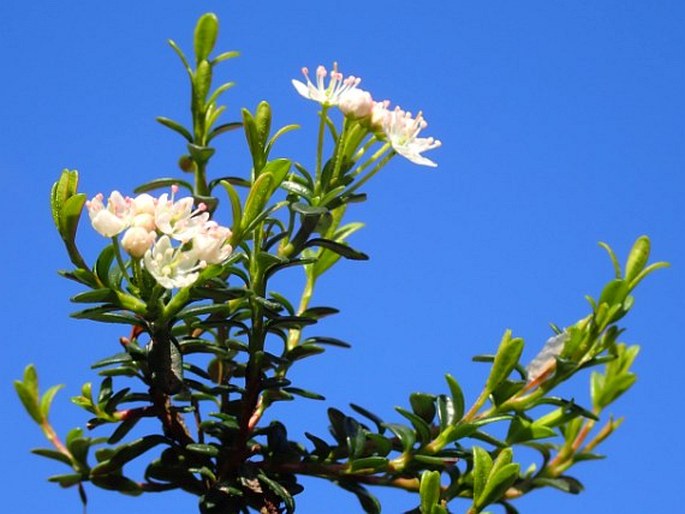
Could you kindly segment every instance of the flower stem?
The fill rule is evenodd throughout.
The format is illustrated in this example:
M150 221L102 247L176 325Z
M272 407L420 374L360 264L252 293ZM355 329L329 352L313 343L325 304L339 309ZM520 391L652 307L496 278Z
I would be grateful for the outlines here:
M325 130L328 107L324 105L320 113L320 122L318 134L317 144L316 167L316 175L315 187L317 190L317 194L320 183L322 169L323 155L323 150Z

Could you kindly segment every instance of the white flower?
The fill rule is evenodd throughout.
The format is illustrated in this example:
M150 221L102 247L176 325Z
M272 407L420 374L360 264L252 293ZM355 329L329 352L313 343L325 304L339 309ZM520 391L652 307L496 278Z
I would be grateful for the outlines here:
M106 208L103 202L104 197L101 193L97 194L94 198L86 203L90 219L93 227L97 232L106 237L113 237L125 230L130 224L131 218L130 199L124 197L117 191L113 191L109 196Z
M221 226L213 221L208 221L203 228L192 240L192 250L196 258L210 264L219 264L226 260L232 252L232 248L228 241L232 235L231 230L226 227Z
M325 106L335 106L339 104L342 95L354 89L361 81L361 79L353 76L344 78L337 68L337 63L334 63L333 69L330 73L330 80L327 86L323 80L328 76L328 72L324 66L318 66L316 72L316 86L310 81L308 68L304 67L302 71L307 81L306 84L297 80L292 80L292 84L300 95L304 97L318 102Z
M374 107L374 102L370 93L366 91L357 88L353 88L342 94L339 100L339 107L345 116L355 119L365 118L371 115Z
M205 212L206 207L204 204L200 204L197 209L193 211L193 207L194 201L192 197L187 197L177 201L176 202L174 197L178 187L172 187L172 194L170 199L165 192L158 200L154 210L155 225L160 232L182 242L190 241L202 228L209 218L209 213Z
M167 289L180 288L192 285L198 278L200 269L207 264L203 261L198 261L193 251L183 251L179 248L173 248L170 239L167 235L162 235L152 248L146 251L143 258L144 266L160 285Z
M535 381L550 369L556 362L556 357L560 355L566 342L570 336L566 331L549 338L545 343L542 349L528 365L526 369L529 383Z
M130 255L135 258L141 258L153 244L157 238L157 234L153 231L149 231L145 227L139 226L131 226L124 234L121 241L121 245L126 251Z
M423 138L418 137L419 132L428 125L420 112L414 119L410 112L404 111L398 107L391 111L383 112L383 107L379 107L377 115L380 119L383 131L396 152L416 164L435 167L436 163L421 155L424 152L441 146L441 142L431 137Z

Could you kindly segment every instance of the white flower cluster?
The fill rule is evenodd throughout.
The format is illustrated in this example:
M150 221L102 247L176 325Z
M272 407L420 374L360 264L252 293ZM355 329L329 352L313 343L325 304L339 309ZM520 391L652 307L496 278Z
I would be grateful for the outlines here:
M173 185L171 197L165 193L157 199L145 193L132 198L122 196L118 191L113 191L104 205L104 195L98 194L86 204L93 228L103 236L112 238L125 231L121 241L122 246L134 259L142 259L143 266L164 288L171 289L191 285L198 278L200 270L209 264L223 263L231 255L232 247L228 242L232 234L230 230L211 220L204 204L199 204L195 210L193 198L174 199L178 188ZM179 241L179 246L172 246L172 240Z
M311 82L307 67L302 69L307 84L297 80L292 80L293 85L299 94L306 98L316 101L327 107L337 106L346 117L353 119L369 118L373 129L382 132L394 150L399 154L416 164L434 167L438 164L420 154L426 151L441 146L441 142L431 137L419 137L419 133L428 125L420 111L416 117L398 107L389 110L389 101L374 101L370 93L357 87L362 79L352 76L345 78L338 70L335 62L327 86L325 82L328 72L324 66L318 66L316 73L316 84Z

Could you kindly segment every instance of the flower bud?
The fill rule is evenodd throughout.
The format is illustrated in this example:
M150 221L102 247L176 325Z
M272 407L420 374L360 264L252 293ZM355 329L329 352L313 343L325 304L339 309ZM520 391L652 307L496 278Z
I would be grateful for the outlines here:
M126 231L121 241L121 244L128 254L135 258L141 258L152 245L156 238L156 233L153 231L149 231L141 226L133 226Z
M369 92L355 88L347 91L341 96L339 103L339 107L345 116L354 119L358 119L368 117L372 112L374 106L374 102Z

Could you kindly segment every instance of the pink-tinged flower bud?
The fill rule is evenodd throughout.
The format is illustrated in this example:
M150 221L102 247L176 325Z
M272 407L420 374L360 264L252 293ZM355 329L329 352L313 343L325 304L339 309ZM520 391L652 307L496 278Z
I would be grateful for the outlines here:
M135 258L141 258L156 240L156 233L153 231L149 231L140 226L133 226L126 231L121 241L121 244L128 254Z
M135 215L132 220L131 225L133 227L141 227L148 231L155 231L156 229L154 214L146 213L141 213Z
M131 202L132 206L133 213L136 215L145 213L146 214L154 215L155 211L156 203L156 199L147 193L143 193L133 198Z
M369 92L356 88L346 91L341 97L339 103L339 107L345 116L354 119L360 119L370 116L374 107L374 102Z

